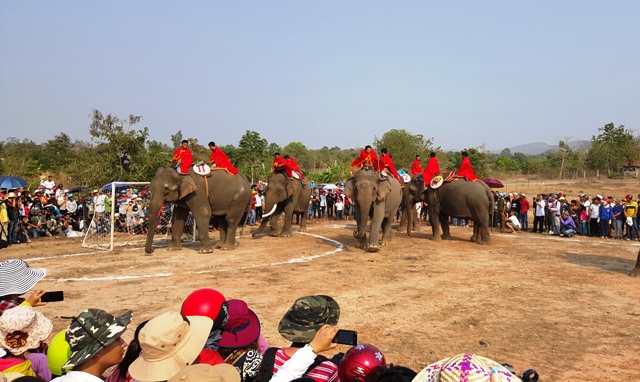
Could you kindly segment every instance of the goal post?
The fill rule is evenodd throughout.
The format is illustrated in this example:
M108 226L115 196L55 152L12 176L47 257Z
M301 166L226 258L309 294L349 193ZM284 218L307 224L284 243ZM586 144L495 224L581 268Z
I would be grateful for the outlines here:
M85 231L82 247L111 251L116 247L142 244L146 239L148 230L154 229L154 242L170 241L173 217L173 204L165 204L159 212L156 227L148 227L148 203L150 199L149 182L112 182L99 189L98 195L94 195L89 208L90 219L87 227L83 227ZM196 241L196 236L195 220L190 215L185 224L186 240Z

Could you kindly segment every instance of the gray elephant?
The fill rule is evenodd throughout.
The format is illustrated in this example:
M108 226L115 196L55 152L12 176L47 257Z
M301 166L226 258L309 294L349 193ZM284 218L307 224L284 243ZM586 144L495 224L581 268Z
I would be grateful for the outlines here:
M451 239L449 227L449 217L468 218L474 221L474 230L470 240L482 244L490 244L489 222L490 216L493 211L493 195L490 188L482 180L470 181L459 178L452 182L446 182L436 189L425 187L422 177L415 177L409 187L408 197L404 204L420 201L427 201L430 221L433 233L432 240ZM407 232L411 237L411 229L409 225ZM442 228L442 236L439 232Z
M209 253L214 251L209 238L208 231L210 218L214 216L220 227L220 239L215 247L225 250L235 249L236 245L235 237L237 228L251 199L251 192L250 185L246 177L240 173L232 175L224 171L212 171L209 177L205 178L194 173L192 167L186 175L178 174L174 168L159 168L150 184L152 196L149 206L149 229L146 241L145 252L150 255L153 251L152 243L158 214L164 203L174 203L172 234L172 242L168 249L177 250L181 248L180 240L186 218L190 210L194 217L198 231L198 237L202 246L199 253Z
M300 231L306 231L306 226L308 205L311 194L311 190L308 183L303 184L300 180L288 177L283 172L274 172L268 177L265 193L265 200L263 208L266 213L262 215L262 221L257 230L253 232L253 237L260 235L265 233L267 222L271 222L272 236L292 237L292 221L294 214L301 214L300 225ZM284 212L284 227L281 229L278 223L279 217Z
M421 202L421 200L414 200L410 194L410 189L411 181L407 182L403 181L402 186L402 201L400 205L401 214L400 215L400 224L397 230L419 230L419 213L412 214L413 218L409 221L410 215L410 209L415 209L415 205L417 202ZM408 222L411 222L411 227L407 227ZM407 204L407 202L408 199L413 201ZM412 177L411 180L412 180L416 177ZM421 177L423 176L419 175Z
M352 201L356 208L355 215L357 226L354 237L359 240L360 247L370 252L376 252L380 250L379 239L379 233L382 228L382 244L386 245L391 239L393 235L391 226L402 199L401 185L394 177L389 176L385 179L380 179L379 173L374 169L365 167L354 174L346 183L344 192ZM366 234L370 218L369 238Z

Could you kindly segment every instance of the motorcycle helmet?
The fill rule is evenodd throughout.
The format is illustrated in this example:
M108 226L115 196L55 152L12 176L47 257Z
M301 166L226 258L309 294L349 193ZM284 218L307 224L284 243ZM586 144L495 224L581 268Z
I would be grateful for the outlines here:
M47 360L49 368L54 375L59 376L65 374L67 370L63 369L63 365L69 360L72 352L71 351L70 346L65 337L67 329L64 329L54 336L49 345L47 353Z
M379 349L372 345L368 344L359 344L359 345L352 347L344 356L340 363L338 374L341 382L364 382L366 377L374 368L387 366L384 356Z
M228 308L226 298L219 291L208 288L193 291L185 300L182 305L181 312L184 316L205 316L211 318L214 322L212 330L220 329L225 325L228 318Z

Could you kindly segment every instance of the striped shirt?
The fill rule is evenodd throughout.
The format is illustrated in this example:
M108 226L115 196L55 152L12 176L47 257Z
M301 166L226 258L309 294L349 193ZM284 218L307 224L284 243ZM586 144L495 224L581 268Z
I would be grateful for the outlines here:
M335 364L328 360L323 362L303 376L311 378L318 382L339 382L338 375L338 368ZM276 353L274 364L274 374L276 374L279 369L285 362L291 358L291 357L286 354L284 350L286 348L280 348Z

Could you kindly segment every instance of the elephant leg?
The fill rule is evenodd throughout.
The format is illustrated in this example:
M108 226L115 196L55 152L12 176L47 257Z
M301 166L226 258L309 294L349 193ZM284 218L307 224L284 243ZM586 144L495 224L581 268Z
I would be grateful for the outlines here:
M448 240L452 238L451 233L450 235L449 220L449 216L448 216L441 212L439 217L440 219L440 223L442 230L442 239L444 240Z
M285 217L284 222L284 226L279 236L284 237L292 237L292 226L293 212L296 200L288 200L284 208L284 215Z
M281 228L279 224L280 217L282 213L282 208L278 207L276 211L274 213L271 218L271 227L272 233L271 231L271 236L279 236L281 231Z
M474 227L478 226L478 244L490 244L491 240L489 226L489 220L487 216L485 219L479 219L474 222Z
M374 210L373 217L370 224L370 230L367 251L370 252L375 252L379 251L380 247L379 242L379 234L381 229L384 218L384 209L385 207L384 202L374 204ZM392 217L388 218L392 220Z
M431 240L435 241L439 241L442 239L441 236L440 227L441 227L440 223L439 212L433 211L429 211L429 218L431 225L432 231L432 235Z
M382 232L383 234L381 244L384 245L388 245L392 238L393 238L394 234L392 227L392 222L390 218L386 218L383 220L382 227Z
M237 225L237 223L234 224L234 228L232 230L230 229L231 225L229 223L226 219L221 219L220 226L220 237L219 248L223 250L234 250L236 247L235 236Z
M252 233L252 237L257 237L255 236L263 234L265 233L267 224L269 224L271 217L267 217L262 219L259 227Z
M307 215L306 213L302 213L301 215L300 213L300 229L299 227L300 232L306 232L307 230Z
M470 239L471 242L479 242L480 237L479 232L479 225L474 222L473 233Z
M168 248L170 250L181 250L181 237L184 229L185 221L188 215L188 210L180 207L175 207L173 211L174 218L172 224L171 230L172 234L172 239L171 243Z
M197 228L197 232L198 238L201 244L201 249L197 252L202 253L213 253L213 246L209 237L209 233L210 213L201 213L195 212L194 216Z
M216 225L220 230L220 237L218 241L216 242L215 247L217 249L221 249L226 240L226 234L227 236L226 227L225 229L226 222L224 218L220 217L214 217L214 218Z

